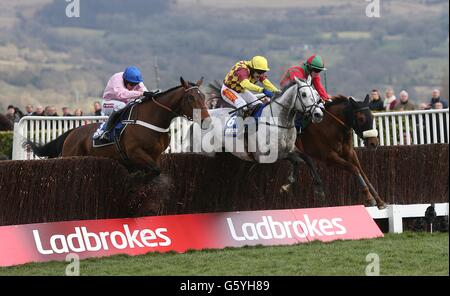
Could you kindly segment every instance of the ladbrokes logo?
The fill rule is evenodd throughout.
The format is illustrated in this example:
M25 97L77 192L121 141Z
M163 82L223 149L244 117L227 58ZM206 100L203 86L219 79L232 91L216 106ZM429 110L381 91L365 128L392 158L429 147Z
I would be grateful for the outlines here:
M326 236L341 235L347 233L346 228L339 223L343 221L343 219L338 217L331 219L315 219L311 220L305 213L303 221L299 220L293 221L274 221L271 216L263 216L261 222L255 223L244 223L239 227L236 228L231 218L227 218L229 229L234 240L239 241L265 239L263 240L292 238L295 236L302 238L320 236Z
M45 249L38 230L33 230L33 235L37 249L41 254L48 255L56 253L59 254L73 252L77 252L107 250L111 248L119 249L134 248L154 247L163 246L163 247L171 245L171 239L164 234L168 230L165 228L158 228L153 231L149 229L135 230L132 233L126 223L123 227L124 231L102 232L97 233L89 232L86 227L75 227L75 232L66 236L61 234L52 235L49 240L50 249Z

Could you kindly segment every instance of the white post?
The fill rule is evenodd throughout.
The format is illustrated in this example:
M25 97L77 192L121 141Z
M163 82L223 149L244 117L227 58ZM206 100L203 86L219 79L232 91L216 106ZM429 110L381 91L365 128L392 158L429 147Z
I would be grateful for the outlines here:
M447 112L445 113L446 123L446 128L447 138L447 142L450 142L449 137L449 112Z
M411 141L410 124L410 116L408 115L406 115L405 118L406 134L406 145L411 145ZM411 116L413 117L415 116L413 115Z
M438 114L439 122L439 133L440 139L438 139L438 142L441 143L445 143L445 139L444 134L445 130L444 128L443 115L445 114L440 113Z
M389 232L392 233L402 233L403 231L402 218L400 206L393 204L388 207L389 223Z
M359 145L358 137L357 136L353 130L353 135L352 133L353 139L353 145L354 147L358 147Z
M426 123L425 121L426 131L426 143L424 144L431 144L432 142L430 127L430 117L428 113L426 115L425 113Z
M379 136L380 146L384 146L384 133L382 117L380 116L378 119L378 126Z
M416 145L418 144L417 124L416 120L416 116L414 113L412 116L413 133L413 144ZM419 116L421 116L420 114Z
M404 145L404 139L403 122L403 116L399 115L397 118L398 118L399 130L399 143L400 145Z
M386 145L389 146L390 146L390 141L391 143L390 139L389 118L388 116L385 116L385 123L386 139Z
M437 134L436 116L436 115L434 112L432 115L432 124L433 138L432 143L438 143Z
M19 123L14 123L13 143L13 147L12 160L17 160L22 159L21 154L22 150L20 146L21 134L21 132L19 128L20 127Z
M392 116L392 130L393 140L393 144L394 146L397 145L397 133L396 120L395 116Z

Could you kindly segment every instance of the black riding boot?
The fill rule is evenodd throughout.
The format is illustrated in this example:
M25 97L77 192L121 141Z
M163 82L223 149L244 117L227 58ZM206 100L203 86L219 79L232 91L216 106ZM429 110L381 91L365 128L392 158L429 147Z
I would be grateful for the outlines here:
M115 124L119 118L121 113L122 113L122 110L118 110L120 111L113 111L113 113L109 116L108 120L104 129L104 132L100 138L103 139L107 139L108 137L108 135L113 128L114 128Z
M301 115L298 112L295 119L295 125L297 132L297 136L300 136L302 132L302 120L303 120Z

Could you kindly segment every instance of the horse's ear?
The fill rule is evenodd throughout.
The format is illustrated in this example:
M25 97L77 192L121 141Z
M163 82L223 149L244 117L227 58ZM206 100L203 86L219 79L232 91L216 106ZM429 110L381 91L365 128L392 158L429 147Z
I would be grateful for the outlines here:
M296 83L296 84L300 85L302 84L300 83L305 81L297 77L294 77L294 79Z
M310 75L308 75L306 82L308 85L311 85L312 79Z
M203 82L204 77L202 76L200 80L196 82L197 87L198 86L202 86L201 85Z
M185 88L188 88L189 86L187 82L180 76L180 81L181 85Z
M353 97L351 96L348 97L348 98L351 103L351 104L356 106L357 104L357 103Z
M366 94L365 101L364 99L364 104L368 105L370 100L369 94Z

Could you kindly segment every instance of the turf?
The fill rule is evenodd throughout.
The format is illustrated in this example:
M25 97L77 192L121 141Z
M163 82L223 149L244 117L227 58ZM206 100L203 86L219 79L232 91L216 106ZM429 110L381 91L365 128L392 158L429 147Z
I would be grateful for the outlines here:
M316 242L289 246L228 248L221 250L190 251L182 254L172 253L150 253L140 256L133 256L120 255L98 259L88 259L80 261L80 275L260 275L349 275L364 276L367 264L366 257L369 253L375 253L379 256L380 270L380 275L449 275L449 238L448 233L425 233L407 232L402 234L386 234L384 238L355 241L336 241L329 243ZM0 268L0 275L65 275L67 262L49 262L47 263L34 263L14 267Z

